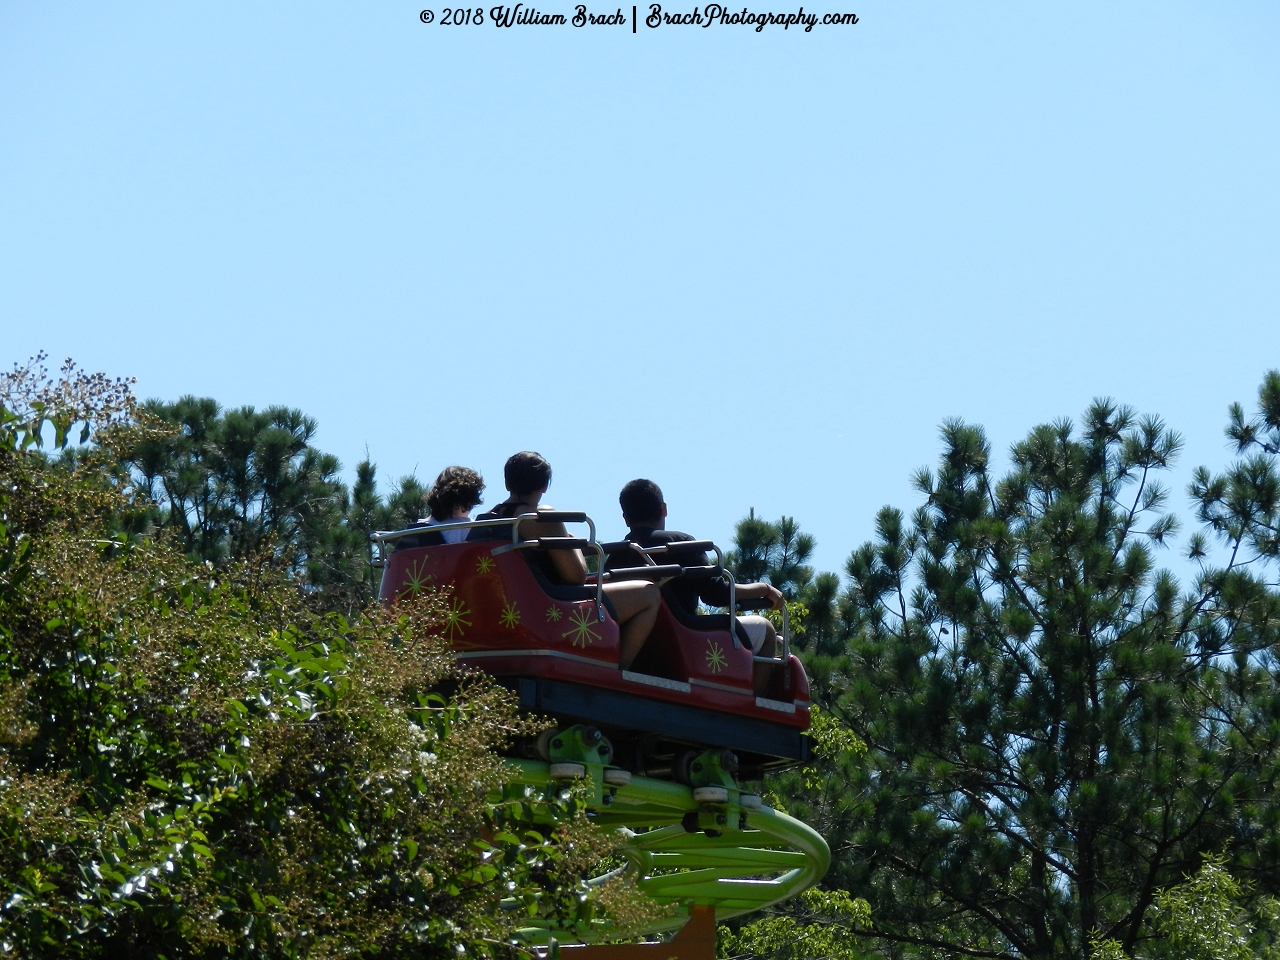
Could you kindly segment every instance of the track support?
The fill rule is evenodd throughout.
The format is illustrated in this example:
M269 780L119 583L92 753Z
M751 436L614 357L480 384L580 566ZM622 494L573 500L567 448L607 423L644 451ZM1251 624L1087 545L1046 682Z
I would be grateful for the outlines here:
M688 771L694 785L637 776L610 777L616 770L588 756L571 763L567 757L555 761L575 770L552 775L552 762L510 758L515 793L533 799L549 788L562 791L577 779L590 805L590 817L597 826L624 830L618 850L639 892L659 904L678 908L637 933L680 930L670 942L609 945L590 943L610 938L609 921L597 919L586 925L563 930L535 922L514 932L517 940L539 948L557 942L567 960L715 960L716 922L769 907L797 895L821 880L831 861L825 840L808 825L762 804L758 796L743 793L724 767L724 751L710 751L690 760ZM622 871L616 870L588 883L604 883ZM688 919L681 924L680 906L688 909Z
M716 946L715 907L707 905L692 905L689 909L689 919L670 942L611 945L563 945L560 951L567 960L716 960Z

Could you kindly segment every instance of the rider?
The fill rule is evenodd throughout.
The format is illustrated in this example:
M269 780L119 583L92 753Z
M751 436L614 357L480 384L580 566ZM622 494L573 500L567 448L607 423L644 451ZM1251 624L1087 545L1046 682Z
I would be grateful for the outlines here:
M470 509L480 504L485 485L480 474L470 468L455 465L444 468L424 498L430 514L426 519L415 522L411 527L428 527L470 520ZM466 528L440 531L431 531L399 538L394 549L402 550L420 547L460 543L468 538Z
M469 521L471 509L481 503L481 496L485 485L480 474L469 468L454 465L447 467L439 474L426 496L426 502L430 511L427 526ZM467 530L445 530L440 534L446 543L459 543L467 538Z
M624 520L629 529L626 539L643 547L668 546L668 559L683 566L706 565L710 562L703 551L685 551L689 556L681 557L678 545L681 541L692 541L693 537L684 533L666 529L667 505L657 484L647 478L629 481L622 489L619 498ZM699 580L674 579L667 586L669 602L676 602L688 615L697 615L699 600L711 606L727 606L729 601L728 585L717 577ZM738 616L737 621L755 654L768 657L775 656L777 645L776 629L767 618L758 616ZM775 587L766 583L736 584L736 600L767 600L770 608L779 609L785 602L783 594Z
M629 669L653 627L660 603L658 588L652 583L640 581L622 581L603 585L603 591L612 606L619 624L619 667L624 670ZM537 453L525 450L510 457L504 467L504 479L510 496L479 519L512 517L554 509L539 503L549 485L552 473L549 463ZM555 574L565 584L584 584L588 573L582 553L576 549L555 549L548 552ZM528 521L520 524L521 539L534 539L544 537L568 537L568 532L562 522Z

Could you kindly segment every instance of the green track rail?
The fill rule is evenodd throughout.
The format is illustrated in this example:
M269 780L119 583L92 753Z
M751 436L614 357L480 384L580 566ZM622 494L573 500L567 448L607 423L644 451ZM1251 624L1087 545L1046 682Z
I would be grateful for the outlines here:
M714 906L717 921L760 909L796 896L822 879L830 865L830 852L825 839L805 823L759 803L758 799L738 790L730 777L719 775L723 795L704 789L696 800L694 788L670 781L633 777L628 785L610 785L603 780L604 765L584 763L580 775L594 793L588 809L595 824L623 829L627 838L621 850L642 891L661 904ZM516 774L511 782L541 789L555 782L573 782L551 776L552 763L511 759ZM531 927L520 934L529 943L546 943L553 937L563 944L599 939L588 934ZM679 927L686 919L683 911L643 932L655 933ZM617 872L592 880L601 884ZM609 931L602 927L598 938L608 937Z

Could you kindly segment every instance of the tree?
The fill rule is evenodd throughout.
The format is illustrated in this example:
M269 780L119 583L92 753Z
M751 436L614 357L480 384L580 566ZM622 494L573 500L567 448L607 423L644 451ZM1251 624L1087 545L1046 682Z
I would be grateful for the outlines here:
M804 622L803 649L819 655L828 655L839 651L848 632L846 622L847 605L840 596L841 584L839 575L828 572L823 572L816 575L802 597L807 612Z
M1145 960L1274 960L1280 953L1276 943L1280 904L1272 897L1255 898L1248 908L1241 905L1247 891L1225 868L1221 857L1207 857L1199 871L1181 883L1161 890L1148 912L1155 935L1138 954ZM1126 954L1118 941L1107 940L1094 943L1098 960L1125 960Z
M866 900L852 895L849 889L819 887L810 889L801 897L771 907L763 915L737 919L720 928L719 945L720 957L736 960L862 960L875 954L861 935L870 928L870 908ZM771 807L793 813L815 824L828 822L830 810L841 805L852 772L862 767L867 746L827 712L815 706L809 733L818 763L776 775L757 787Z
M358 465L356 486L350 492L340 479L341 461L313 446L317 422L298 410L276 405L262 412L248 406L224 411L214 399L186 396L175 402L147 401L139 411L143 428L133 432L134 444L121 458L150 503L152 524L175 535L188 556L218 565L265 551L301 582L324 597L332 608L351 612L372 597L376 584L371 576L369 536L375 529L406 528L425 512L425 488L412 476L401 478L384 503L377 491L375 465L367 459Z
M268 547L286 553L295 570L302 571L315 554L322 554L325 535L347 513L347 492L338 478L339 460L311 446L317 422L296 409L279 406L260 411L248 406L224 411L213 399L186 396L174 403L149 401L141 406L140 415L155 428L124 455L126 465L132 468L148 498L157 506L158 524L176 531L187 554L216 563L231 557L245 557Z
M817 543L812 535L802 532L794 518L783 516L776 522L769 522L755 516L753 508L735 527L734 547L727 558L728 565L738 581L745 583L767 581L780 590L790 600L799 599L813 582L814 570L806 564Z
M807 891L795 903L787 905L786 912L772 913L744 924L735 930L728 927L719 928L719 955L726 960L863 960L869 955L851 930L865 927L870 918L866 901L853 899L843 890L826 892L815 888Z
M771 564L771 554L775 549L777 534L775 525L755 515L752 507L748 516L739 521L735 527L734 546L727 559L729 567L739 582L760 582L766 580Z
M1159 420L1101 400L1089 409L1079 432L1067 421L1038 427L1012 450L1013 470L997 478L982 430L959 422L945 424L940 469L915 478L925 502L909 519L887 507L877 517L877 538L854 551L847 564L848 647L841 657L809 656L816 696L870 748L864 765L845 765L839 798L807 797L834 848L843 850L828 881L869 899L872 931L895 954L1088 958L1096 942L1113 941L1131 957L1156 935L1149 912L1164 890L1195 870L1203 853L1225 850L1228 868L1260 895L1280 889L1279 696L1275 676L1280 608L1275 576L1280 508L1280 374L1265 379L1256 417L1233 407L1229 432L1244 457L1219 476L1200 469L1191 488L1201 529L1189 541L1197 576L1186 586L1155 564L1155 554L1178 527L1159 479L1179 451L1180 439Z
M787 599L793 642L807 650L828 652L843 641L839 576L829 573L816 574L807 562L816 546L815 537L802 531L793 517L784 516L774 523L756 517L753 508L735 527L734 546L727 558L727 565L738 581L743 583L766 581L778 588ZM775 611L767 611L765 615L781 627L781 616Z
M118 457L140 446L131 397L108 382L69 374L53 385L27 369L25 379L0 379L0 951L26 957L227 958L529 956L509 942L513 927L539 914L567 927L589 918L593 899L581 877L589 864L612 849L614 838L588 825L576 798L506 787L499 750L512 735L536 733L540 725L519 717L512 696L479 676L459 674L439 633L441 601L428 595L391 611L374 604L353 620L317 609L314 594L263 553L216 566L190 558L164 538L137 536L122 521L136 511ZM40 449L48 434L63 449L78 423L91 446L71 456L46 456ZM226 530L270 522L240 499ZM555 809L565 827L532 831L533 812ZM261 431L241 435L242 465L257 456ZM222 456L230 442L192 456L192 464ZM306 466L281 451L276 461L305 474ZM255 483L276 483L264 467Z

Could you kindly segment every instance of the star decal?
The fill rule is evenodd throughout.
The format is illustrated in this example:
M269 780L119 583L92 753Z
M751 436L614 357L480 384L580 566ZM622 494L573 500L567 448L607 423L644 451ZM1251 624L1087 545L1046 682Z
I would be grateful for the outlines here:
M493 560L488 556L482 556L477 560L476 567L476 572L481 575L489 573L494 568L495 564Z
M546 619L550 622L558 622L562 617L562 611L557 605L551 605L546 612Z
M503 627L514 629L520 622L520 614L515 603L510 603L504 605L500 618L500 623Z
M456 636L461 637L466 633L464 628L472 626L468 618L471 612L461 600L454 596L445 612L444 630L447 638L452 641Z
M426 557L425 555L406 570L404 588L401 592L411 597L416 597L425 590L432 577L424 572L426 565Z
M562 637L571 637L571 645L585 647L600 638L593 628L593 616L586 606L576 606L570 616L571 625L569 630L563 633Z
M713 674L717 674L723 670L727 662L727 660L719 643L712 641L708 641L708 649L706 655L706 663L708 668Z

